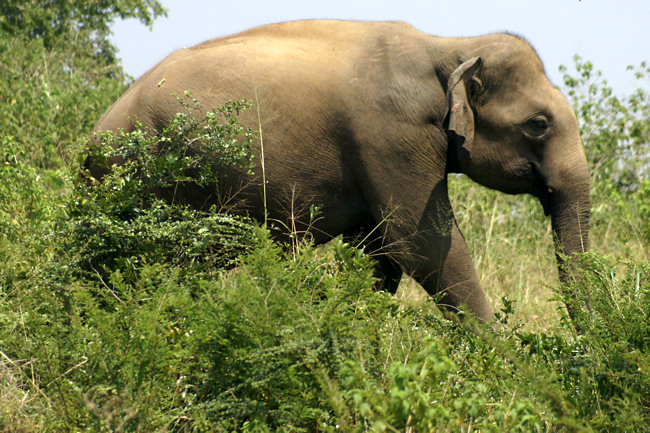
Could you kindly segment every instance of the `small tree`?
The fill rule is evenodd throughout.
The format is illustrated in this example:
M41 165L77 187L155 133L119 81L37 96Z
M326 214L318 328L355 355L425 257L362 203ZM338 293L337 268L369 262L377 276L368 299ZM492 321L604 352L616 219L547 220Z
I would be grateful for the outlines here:
M650 66L644 61L637 67L628 66L628 70L633 72L640 85L631 95L622 97L616 96L601 72L594 69L592 63L574 56L576 76L571 75L565 66L560 66L560 71L564 73L564 83L568 97L576 111L587 156L591 164L594 181L612 183L617 189L628 192L637 191L650 174L650 93L647 89L650 84Z
M62 45L91 45L95 55L110 64L116 63L116 51L107 38L110 33L110 24L116 19L136 18L146 25L151 26L155 18L166 15L166 11L158 0L4 0L0 4L0 31L11 36L42 39L47 50Z
M0 140L12 137L23 151L23 157L28 163L41 169L54 169L63 165L65 149L69 149L78 137L88 134L101 113L125 90L126 77L116 57L116 48L108 41L109 26L117 18L136 18L150 26L155 18L166 13L158 0L3 0L0 4L0 74L3 78L0 82Z

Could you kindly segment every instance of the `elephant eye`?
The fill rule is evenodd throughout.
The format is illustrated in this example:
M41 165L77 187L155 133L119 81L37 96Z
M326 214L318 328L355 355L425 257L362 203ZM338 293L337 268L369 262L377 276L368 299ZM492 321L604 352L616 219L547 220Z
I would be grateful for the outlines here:
M546 118L541 116L536 116L526 121L524 129L527 134L534 138L541 138L547 133L549 128L549 124Z

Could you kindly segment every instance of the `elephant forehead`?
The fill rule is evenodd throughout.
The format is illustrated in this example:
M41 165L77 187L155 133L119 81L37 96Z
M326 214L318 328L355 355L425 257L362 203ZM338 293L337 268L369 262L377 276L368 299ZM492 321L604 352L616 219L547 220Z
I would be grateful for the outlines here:
M517 87L545 84L550 85L544 69L543 63L534 49L528 42L519 37L507 34L496 34L478 38L472 45L471 55L478 55L484 60L484 66L477 74L484 87L496 91L500 89L511 91Z
M479 121L483 120L487 121L494 126L507 127L523 123L532 116L536 114L542 114L551 120L558 116L551 99L543 96L533 95L528 94L524 91L519 92L507 92L502 95L491 98L477 110Z
M484 59L487 63L497 65L502 68L508 68L514 71L523 70L533 71L544 74L544 69L543 64L539 56L530 43L521 37L508 34L489 35L483 50Z
M575 123L575 116L571 107L566 99L559 90L555 88L545 75L525 76L521 73L521 78L514 77L510 78L503 78L501 83L497 86L493 86L485 90L487 94L478 110L484 116L488 116L505 123L516 123L524 121L534 114L542 114L549 120L558 120L563 119L570 123Z

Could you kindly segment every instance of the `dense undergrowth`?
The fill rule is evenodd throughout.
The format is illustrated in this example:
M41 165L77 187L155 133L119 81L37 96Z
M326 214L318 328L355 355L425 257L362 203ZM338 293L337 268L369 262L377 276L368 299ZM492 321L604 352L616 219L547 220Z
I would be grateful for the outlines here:
M200 120L186 114L195 108L191 96L178 106L181 113L158 140L138 131L122 136L104 136L107 146L92 149L93 158L127 157L129 161L90 188L79 172L85 146L75 140L91 129L101 112L124 90L119 66L93 62L93 45L72 46L9 32L6 25L0 33L0 67L11 80L0 80L0 402L0 431L284 431L288 432L447 431L532 432L562 431L645 432L650 424L650 268L647 252L650 242L649 117L646 64L634 71L642 84L636 94L617 98L589 63L576 58L575 72L566 72L565 91L576 109L592 171L592 252L581 257L580 276L567 282L570 291L589 295L592 311L569 320L557 281L549 225L536 201L526 196L511 197L478 187L464 178L453 179L453 205L498 318L490 326L444 321L431 300L414 302L373 291L372 259L339 239L319 248L302 241L289 250L274 242L265 228L217 209L191 210L179 200L158 200L162 190L168 198L183 182L214 182L210 164L234 164L250 170L250 143L256 138L235 122L244 103L230 103Z

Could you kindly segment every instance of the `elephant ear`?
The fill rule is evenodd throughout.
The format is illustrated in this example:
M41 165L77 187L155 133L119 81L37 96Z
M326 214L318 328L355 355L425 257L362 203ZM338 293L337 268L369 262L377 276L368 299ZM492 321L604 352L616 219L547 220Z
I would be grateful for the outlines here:
M446 96L447 108L448 131L450 138L460 145L463 144L467 147L471 144L474 136L474 117L472 109L468 101L468 84L482 64L482 59L479 57L473 57L463 63L454 70L448 80L447 92Z

